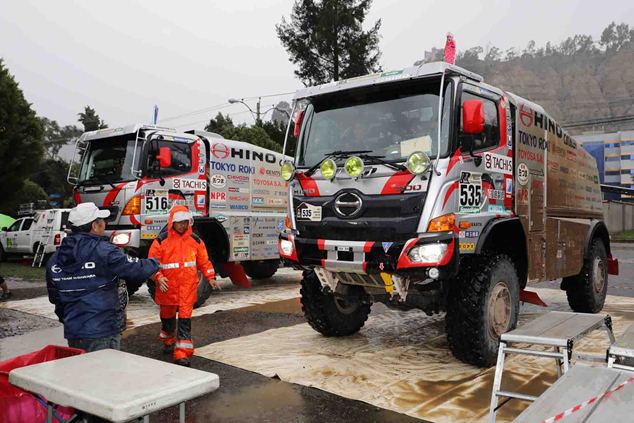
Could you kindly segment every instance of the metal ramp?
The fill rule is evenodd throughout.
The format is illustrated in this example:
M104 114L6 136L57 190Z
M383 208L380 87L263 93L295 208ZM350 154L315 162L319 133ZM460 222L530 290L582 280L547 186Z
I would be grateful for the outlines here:
M562 376L562 366L564 375L569 371L571 358L593 361L605 361L605 357L573 353L574 343L589 333L597 329L604 328L607 332L611 345L615 342L610 315L563 312L552 311L543 315L523 326L507 333L502 334L499 348L491 399L489 419L491 423L495 422L497 408L512 399L518 399L526 401L535 401L537 397L516 392L500 390L506 354L520 354L555 359L558 378ZM534 349L535 346L542 347L551 347L552 351L542 349ZM498 406L498 397L507 398Z
M618 340L609 347L608 354L608 367L611 368L626 370L634 372L634 324L632 324Z

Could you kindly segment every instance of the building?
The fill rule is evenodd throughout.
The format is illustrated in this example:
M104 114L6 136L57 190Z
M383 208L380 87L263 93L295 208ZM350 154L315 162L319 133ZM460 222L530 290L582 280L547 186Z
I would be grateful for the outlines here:
M574 137L597 161L599 172L599 177L602 184L614 185L620 187L634 189L634 131L621 131L612 133L598 133L578 135ZM632 199L622 195L605 193L604 198L613 200L626 199Z

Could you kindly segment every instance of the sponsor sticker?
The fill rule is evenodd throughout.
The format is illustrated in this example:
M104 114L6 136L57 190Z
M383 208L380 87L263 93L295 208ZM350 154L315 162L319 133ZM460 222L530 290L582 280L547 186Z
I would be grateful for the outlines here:
M230 204L229 207L230 209L239 210L248 210L248 205L236 204Z
M219 174L215 174L211 176L210 181L211 185L214 187L218 188L222 188L226 186L226 179L224 175Z
M213 202L226 202L226 193L224 192L210 192L210 201Z
M249 188L235 187L229 187L228 190L228 192L233 193L244 193L248 194L250 192ZM259 194L255 192L254 192L254 194Z
M468 172L462 171L459 186L459 213L479 213L483 199L482 184L482 173Z
M183 190L190 190L195 191L199 190L204 191L207 189L207 181L198 179L194 179L174 178L172 181L173 187L174 189Z
M298 207L296 212L296 216L297 220L320 221L322 220L322 210L321 206L315 206L305 203L301 203Z
M504 174L512 174L513 170L513 161L511 157L505 156L499 154L491 153L484 153L484 165L486 170L494 172L500 172Z
M517 170L517 179L520 185L524 186L528 183L529 175L529 171L528 166L524 163L520 163Z
M509 178L505 180L505 193L508 194L512 194L513 188L513 183L511 178Z
M479 237L479 231L460 231L459 236L461 238L475 238Z
M459 244L459 248L460 252L471 252L475 251L476 245L474 242L460 242Z
M388 251L393 244L392 242L382 242L382 246L385 253L386 253L387 255Z
M264 198L262 197L253 197L252 200L252 204L257 205L263 205L264 203Z
M490 199L500 200L504 200L505 196L505 195L504 191L491 189L488 193Z
M492 204L488 206L488 211L490 212L494 212L498 213L502 212L506 212L506 210L504 206L502 205Z
M158 234L154 232L141 232L141 239L153 239L157 238Z
M155 225L146 225L145 228L148 231L159 231L161 230L161 226Z

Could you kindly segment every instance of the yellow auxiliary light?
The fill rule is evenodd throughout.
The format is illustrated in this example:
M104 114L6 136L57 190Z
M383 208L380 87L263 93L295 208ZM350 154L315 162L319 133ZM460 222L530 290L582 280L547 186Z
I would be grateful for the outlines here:
M344 165L344 169L349 176L353 178L357 178L361 176L364 166L362 159L356 156L352 156L347 159Z
M430 168L431 162L429 157L426 153L418 151L411 154L408 158L406 164L407 169L414 175L419 175L425 172Z
M337 167L336 163L331 159L327 159L322 163L320 167L321 173L325 179L330 180L334 178L336 173Z
M286 162L282 164L281 169L281 175L285 181L287 181L291 180L294 174L295 170L294 166L291 162Z

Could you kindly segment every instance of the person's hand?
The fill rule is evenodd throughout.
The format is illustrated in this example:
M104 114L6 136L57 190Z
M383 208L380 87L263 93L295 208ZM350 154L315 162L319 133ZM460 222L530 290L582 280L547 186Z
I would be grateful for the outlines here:
M162 276L157 280L158 286L161 292L167 292L169 287L168 282L169 282L167 278L164 276Z
M217 290L215 289L220 290L222 289L219 283L214 279L209 279L208 282L212 288L212 289Z

